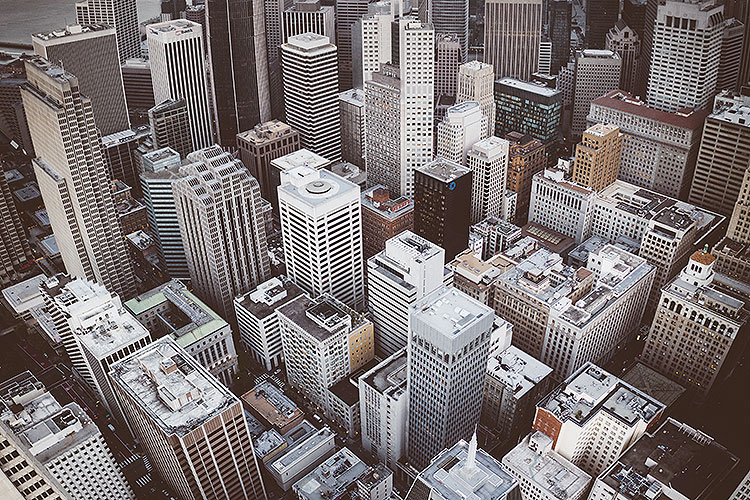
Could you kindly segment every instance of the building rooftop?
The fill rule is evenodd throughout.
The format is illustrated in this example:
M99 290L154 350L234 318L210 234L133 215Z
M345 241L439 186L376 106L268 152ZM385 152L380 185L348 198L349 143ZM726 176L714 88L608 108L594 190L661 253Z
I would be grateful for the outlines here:
M672 406L681 396L686 390L683 386L659 373L646 365L639 362L634 365L622 376L622 380L662 403L668 408Z
M60 255L60 251L54 234L52 234L42 239L41 242L42 247L46 250L48 254L52 257Z
M381 185L376 185L362 192L361 199L361 203L363 208L376 212L381 216L392 220L414 210L414 203L410 198L403 196L391 199L388 188Z
M674 126L688 130L697 130L702 128L704 122L710 111L709 109L695 110L681 110L671 113L650 108L642 101L638 98L622 90L614 90L592 101L592 105L597 105L636 115L640 117Z
M457 255L448 265L454 272L476 284L490 285L494 280L509 269L514 264L499 255L491 258L485 261L477 257L471 249L469 249Z
M235 298L235 304L240 307L246 310L256 318L262 319L274 314L277 308L293 300L305 292L284 275L272 278L265 282L259 285L253 290L245 294Z
M301 295L277 309L279 313L300 327L311 336L322 342L332 336L343 332L347 333L368 321L363 314L358 313L329 295L325 294L315 299L311 299L306 295Z
M359 394L358 387L350 381L349 377L346 377L341 380L330 387L329 388L330 393L350 407L358 404L359 400Z
M115 28L102 24L86 24L84 25L70 25L64 28L48 32L44 32L32 34L32 40L43 43L46 45L50 42L53 43L59 40L63 41L69 41L68 39L82 38L88 35L100 33L115 35Z
M110 371L111 380L130 396L144 413L154 420L165 434L183 436L215 417L223 411L240 402L232 393L173 340L169 337L163 337L146 346L132 355L112 365Z
M574 267L564 265L560 255L545 248L540 248L521 261L515 266L500 276L499 280L511 286L521 289L525 293L550 306L572 292L578 281L586 280L592 273L586 270L588 275L580 275Z
M388 392L394 395L394 390L402 392L405 390L407 379L407 354L406 349L401 349L378 364L360 378L362 382L374 388L379 392L384 393Z
M487 369L487 374L499 380L506 386L513 390L514 398L519 399L539 383L552 373L552 369L515 346L511 345L498 354L488 358Z
M131 128L113 133L102 137L102 143L105 148L109 148L121 144L143 139L150 136L151 131L149 125L139 125Z
M15 169L9 169L4 172L6 182L9 184L23 180L24 176L20 172L19 170Z
M358 88L355 88L339 93L339 100L343 101L355 106L360 107L364 107L365 103L365 95L363 90Z
M496 86L511 88L538 95L547 98L558 96L562 99L562 92L553 88L548 87L542 84L535 82L531 82L509 77L503 77L495 81Z
M434 160L421 167L418 167L416 170L436 179L441 182L448 183L470 173L472 170L468 168L446 159L438 157Z
M367 174L365 170L354 164L344 161L337 161L329 166L329 170L335 174L353 183L363 187L365 186L367 178Z
M152 34L160 37L165 35L178 36L193 33L201 34L203 30L200 24L184 19L176 19L158 23L150 24L146 26L148 34Z
M317 206L322 205L331 200L356 191L356 196L360 198L360 186L334 173L324 169L316 170L307 166L299 166L290 170L282 170L280 191L284 191L294 198L311 206Z
M303 417L304 412L278 388L270 382L267 381L257 385L251 390L241 396L242 401L273 426L281 428Z
M238 133L237 137L254 144L258 145L266 143L287 135L291 135L294 131L291 126L279 120L272 120L262 123L256 124L254 128L249 130Z
M558 232L534 222L529 222L521 228L522 236L529 236L535 239L543 247L555 253L566 254L575 246L575 241L571 238Z
M300 149L296 151L272 160L271 164L281 171L293 170L298 167L305 167L318 170L328 166L331 162L327 159L313 152L306 149Z
M2 290L3 296L16 314L22 314L28 311L34 307L42 305L44 301L39 289L40 284L48 278L44 274L40 274L21 282L7 287Z
M147 249L152 246L156 244L156 243L153 237L142 230L138 230L125 236L136 248L142 251Z
M328 47L335 47L330 42L330 38L326 36L311 32L298 35L289 36L286 45L306 51L316 49ZM298 5L302 2L298 2L294 5Z
M284 454L270 464L269 467L280 476L284 471L293 467L302 459L322 444L335 438L334 433L329 427L325 426L309 434L305 434L304 437L293 442Z
M336 453L307 475L294 484L293 488L299 497L308 500L328 500L338 498L353 485L369 468L366 464L347 448L343 448Z
M150 335L147 329L132 316L128 311L111 307L106 314L98 314L93 323L90 321L85 324L85 329L76 330L78 342L85 346L87 350L99 359L103 359L107 356L124 348L140 339Z
M14 196L22 203L38 198L42 195L39 190L35 185L30 183L23 187L19 189L13 191Z
M484 317L494 317L494 310L452 287L444 286L432 293L422 298L415 303L411 314L411 322L419 321L427 325L447 338L454 338L460 333L478 322Z
M286 444L286 442L281 434L275 429L271 429L266 431L265 431L253 439L253 444L256 456L262 459L281 447Z

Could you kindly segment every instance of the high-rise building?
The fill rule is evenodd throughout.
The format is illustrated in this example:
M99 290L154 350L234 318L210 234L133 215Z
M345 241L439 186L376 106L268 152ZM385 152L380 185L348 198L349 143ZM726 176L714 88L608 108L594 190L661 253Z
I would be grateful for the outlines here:
M151 76L150 60L139 57L127 59L121 66L121 71L128 112L132 123L142 123L147 121L147 110L151 108L155 105L153 86Z
M136 197L140 198L141 194L138 176L140 170L139 161L139 150L150 137L149 127L145 125L140 125L129 129L124 130L102 137L102 152L107 164L107 168L110 179L121 181L133 190Z
M609 50L599 50L587 49L576 53L573 88L573 101L570 133L576 136L581 136L586 128L586 120L590 107L591 101L613 90L617 90L620 84L621 66L622 60L618 54Z
M81 93L91 99L95 122L103 136L124 130L130 127L117 44L115 28L105 25L96 24L83 26L77 25L46 33L32 34L32 42L35 53L60 66L78 78Z
M352 51L353 45L352 41L353 27L355 22L359 19L368 14L368 0L335 0L335 36L336 44L339 50L339 83L340 90L347 90L352 88L352 63L353 55Z
M472 170L471 219L472 223L477 223L489 217L501 217L506 211L505 205L506 201L505 195L508 164L509 142L494 136L474 143L468 153L466 166Z
M462 55L461 40L457 35L441 33L436 27L435 54L435 63L434 94L436 101L439 96L456 96L457 86L457 77L460 65L465 59ZM461 3L453 2L459 5Z
M312 296L327 293L356 310L363 304L364 280L363 272L360 187L326 170L314 170L310 167L300 166L281 173L281 185L278 189L282 235L287 274L292 281ZM320 228L314 232L308 231L308 227Z
M4 170L0 167L0 206L0 213L4 214L0 220L0 284L5 285L9 284L16 279L22 276L20 272L22 268L33 259L33 255L13 198Z
M366 140L365 133L365 96L364 91L360 88L355 88L342 92L339 96L339 108L341 128L341 148L342 160L364 168L365 164L365 144Z
M445 267L445 250L410 231L405 231L386 241L384 250L370 258L367 263L368 302L369 310L375 329L376 353L381 357L387 357L408 345L410 307L418 300L444 285L450 284L451 274Z
M662 425L641 436L610 466L595 479L589 500L623 500L636 497L646 490L648 495L694 500L722 497L723 483L740 460L711 437L701 431L668 417ZM740 500L744 497L731 497Z
M240 400L215 378L172 339L165 337L113 364L110 373L118 398L122 403L126 416L155 470L168 486L182 499L190 499L211 494L219 498L262 500L266 495Z
M596 476L611 466L631 444L658 423L666 406L590 362L582 366L537 404L533 429L543 433L553 440L552 449L590 475Z
M374 345L373 324L363 316L326 294L312 300L304 294L276 309L281 329L284 363L289 383L317 407L321 408L325 416L341 425L352 436L359 432L359 424L352 428L353 422L339 411L333 388L339 381L349 384L347 377L374 358Z
M638 66L640 54L640 40L637 34L633 29L626 25L624 21L620 20L609 30L606 36L605 45L605 49L617 53L622 61L619 89L629 92L633 91L638 72Z
M673 112L683 108L702 108L709 105L715 93L721 53L722 37L725 24L723 18L724 5L707 0L697 1L667 0L657 6L652 32L652 45L643 47L651 50L650 57L646 100L649 106L664 111Z
M739 87L738 82L742 59L742 49L745 32L745 27L741 22L733 18L725 20L725 27L722 36L721 53L717 77L716 92L727 89L733 90Z
M750 98L737 98L734 103L720 107L706 118L689 197L690 203L705 207L710 207L725 215L731 214L736 203L744 174L750 161Z
M129 500L134 498L133 493L97 426L77 403L60 404L28 370L0 384L0 420L6 424L16 439L26 443L28 452L36 458L59 483L71 498L110 498L114 500ZM12 495L4 487L2 496L7 499L22 499L27 497ZM12 472L6 481L20 486L21 480L14 478ZM42 493L32 498L50 498ZM29 490L39 490L36 486ZM39 473L33 475L39 477Z
M211 99L218 143L224 147L234 147L237 134L271 118L270 89L265 27L264 0L206 0L206 38L208 46L208 60L210 65Z
M265 30L267 50L269 65L280 61L280 47L283 41L282 36L283 12L293 6L293 0L265 0L264 8L265 18Z
M585 16L586 20L585 33L586 49L604 49L606 36L609 31L618 21L620 8L618 0L594 0L586 3L585 10Z
M496 217L491 217L471 226L470 231L470 248L476 251L476 256L483 261L487 261L499 253L504 252L510 247L522 238L521 228L512 223ZM475 241L471 240L474 237Z
M487 135L485 118L478 103L474 101L466 101L448 108L446 115L437 127L437 141L436 156L461 165L466 165L467 154L473 145Z
M647 0L625 0L623 4L621 15L622 21L629 27L634 30L640 40L643 40L644 36L646 20Z
M279 366L283 359L281 332L278 316L276 312L278 308L295 299L304 292L290 280L282 275L271 279L259 285L255 289L235 298L234 304L238 325L240 341L244 350L249 353L255 361L269 371Z
M299 132L301 146L333 161L341 158L341 144L338 90L337 47L330 42L327 36L309 32L289 37L287 42L282 45L282 55L286 117L288 124Z
M365 148L365 158L369 185L385 185L394 196L407 196L405 192L406 185L402 186L402 163L402 116L404 112L401 108L401 84L398 67L390 64L383 64L380 70L372 73L372 79L365 82L365 129L366 133Z
M593 219L593 207L596 194L595 190L579 185L566 178L562 170L555 168L548 168L541 172L535 174L532 181L528 221L536 223L560 233L574 240L578 245L591 236Z
M561 138L561 123L563 96L561 92L537 82L528 82L512 78L499 78L494 85L494 98L497 110L494 127L494 136L503 137L512 132L527 134L543 142L548 153L552 154Z
M270 269L263 208L259 184L249 173L241 161L224 152L216 145L190 154L179 170L180 176L172 184L178 219L192 284L198 295L223 317L234 324L234 309L232 301L235 297L252 289L270 277Z
M454 1L450 0L430 0L428 3L428 15L425 21L431 23L434 28L437 40L444 39L443 35L449 35L453 42L457 42L458 56L461 61L466 61L468 56L469 36L469 0Z
M532 181L534 176L537 172L543 171L547 163L544 144L530 135L516 132L511 132L504 137L510 142L509 149L509 156L506 180L506 187L517 194L515 213L515 223L522 225L528 220Z
M191 131L193 151L210 146L213 141L212 120L209 105L209 92L204 57L203 38L201 25L184 19L148 25L147 35L155 103L161 103L170 99L174 100L182 98L186 100Z
M550 75L551 70L552 48L552 43L547 35L543 35L540 41L539 47L538 64L538 68L537 72L544 75Z
M312 33L324 36L334 41L336 40L335 19L335 8L331 5L323 5L321 0L301 0L295 2L287 9L283 13L282 45L288 43L290 37L308 33Z
M24 56L11 56L7 52L0 63L0 132L11 141L15 142L30 157L34 156L33 144L29 133L27 119L23 107L23 103L21 95L21 88L26 81Z
M188 154L194 151L192 144L190 119L186 100L183 98L166 100L148 110L148 117L151 130L151 142L154 149L170 148L179 154L181 158L186 158Z
M115 28L120 64L130 58L139 57L141 53L141 42L138 21L138 16L136 0L85 0L75 3L76 15L76 24L81 25L99 24Z
M394 18L393 10L397 4L387 0L382 0L368 4L368 13L356 21L352 26L352 84L354 88L364 88L364 84L371 79L374 72L380 71L381 65L391 61L392 40L391 24Z
M549 15L548 19L549 25L548 30L550 39L552 43L552 53L550 71L551 75L557 75L561 68L567 65L570 59L571 54L570 39L571 34L572 0L552 0L548 3Z
M601 122L619 127L623 137L619 166L617 177L622 180L672 197L686 199L692 182L703 125L709 110L683 110L674 113L670 113L649 108L643 101L626 92L620 91L612 91L592 101L587 118L588 127Z
M405 197L391 198L388 189L381 185L377 185L362 192L361 202L362 206L362 226L363 256L366 260L385 249L386 241L403 232L412 230L414 221L414 205L412 200Z
M712 253L717 259L715 266L715 271L750 285L750 167L745 173L741 190L728 226L726 237L714 246Z
M24 107L29 120L29 127L37 156L34 160L34 170L66 270L69 274L99 282L113 292L127 298L134 290L133 271L113 201L110 181L102 151L102 142L94 121L91 100L80 94L77 78L38 56L26 61L27 83L22 90Z
M484 383L491 336L495 320L492 309L452 287L443 286L416 302L411 310L408 355L409 420L408 425L408 459L415 468L425 467L442 450L473 432L480 419Z
M414 222L414 232L435 244L445 249L446 259L450 260L467 247L471 212L472 170L445 159L439 158L415 170L414 181L415 185L414 194L415 211Z
M484 12L484 61L493 65L496 78L510 77L528 81L538 68L539 47L541 39L543 8L542 0L490 0L485 3Z
M697 398L704 400L714 383L732 371L745 344L737 341L737 335L748 323L750 302L747 298L748 287L738 293L721 284L721 277L716 275L713 268L716 257L702 251L696 251L691 256L687 265L678 276L662 288L658 306L641 358L644 362L668 377L687 387ZM672 323L678 321L680 325L678 329L672 328Z
M361 421L361 429L362 447L385 464L392 470L397 470L397 463L406 453L406 427L408 418L407 357L407 349L400 349L360 376L358 380Z
M470 61L459 66L457 82L456 105L468 101L474 101L480 103L480 108L487 122L486 130L488 136L492 135L495 127L494 74L492 65L476 61Z
M572 179L575 183L592 189L596 191L601 191L616 180L620 163L620 154L623 140L623 136L618 127L612 125L596 124L586 129L583 134L581 142L576 146L575 159L573 166Z

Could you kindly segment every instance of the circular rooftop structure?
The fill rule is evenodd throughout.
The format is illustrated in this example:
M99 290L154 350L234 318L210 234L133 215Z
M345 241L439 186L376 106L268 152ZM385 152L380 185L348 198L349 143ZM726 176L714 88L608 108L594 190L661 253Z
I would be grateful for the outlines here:
M311 182L306 185L306 189L310 194L320 195L325 194L329 192L333 189L333 185L329 182L325 180L316 180Z

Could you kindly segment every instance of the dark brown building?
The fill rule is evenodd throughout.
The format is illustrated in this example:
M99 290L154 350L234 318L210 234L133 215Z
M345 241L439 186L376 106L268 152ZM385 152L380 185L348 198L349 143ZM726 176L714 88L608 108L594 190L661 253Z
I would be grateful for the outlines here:
M363 254L365 260L385 249L385 242L395 236L406 230L412 230L414 225L414 204L412 200L403 196L391 200L388 188L381 185L376 185L362 193L362 224Z
M510 143L506 187L517 193L517 199L515 225L523 225L527 222L529 209L532 179L535 174L544 169L547 161L545 151L545 147L543 143L529 135L525 135L517 132L510 132L505 137Z

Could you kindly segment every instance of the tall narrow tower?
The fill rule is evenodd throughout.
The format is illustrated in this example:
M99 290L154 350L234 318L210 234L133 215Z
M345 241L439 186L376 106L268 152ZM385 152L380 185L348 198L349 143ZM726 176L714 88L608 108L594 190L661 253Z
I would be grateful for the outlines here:
M537 71L542 25L542 0L488 0L485 4L485 24L484 28L485 62L492 64L494 68L496 78L508 77L519 78L523 80L529 80L532 73Z
M75 4L76 14L76 23L80 25L91 24L102 24L115 28L120 63L124 63L127 59L140 57L141 51L137 7L136 0L84 0Z

